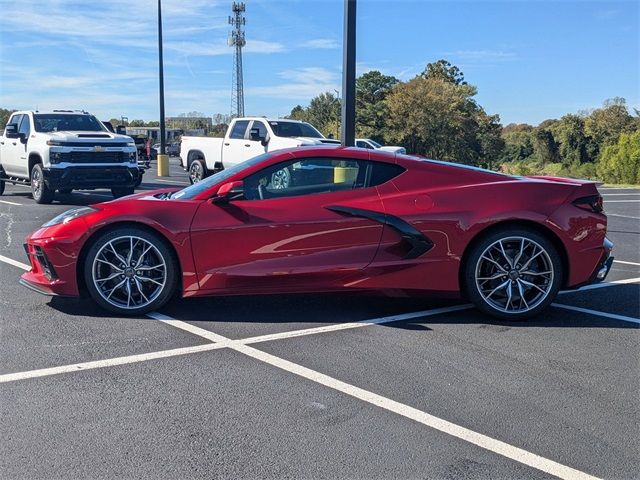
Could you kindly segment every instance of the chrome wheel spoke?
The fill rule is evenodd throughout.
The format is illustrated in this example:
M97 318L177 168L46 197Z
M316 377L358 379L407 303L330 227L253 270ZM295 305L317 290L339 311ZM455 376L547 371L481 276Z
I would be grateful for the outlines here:
M520 313L528 311L540 305L547 297L552 287L555 273L554 266L548 253L540 244L526 237L515 236L502 238L494 242L483 251L476 264L475 277L477 291L488 305L497 310L508 313Z
M104 244L93 259L92 276L94 286L103 299L112 305L124 309L131 309L143 307L154 301L164 289L167 282L167 266L164 258L156 246L151 242L143 238L135 236L121 236L113 239Z

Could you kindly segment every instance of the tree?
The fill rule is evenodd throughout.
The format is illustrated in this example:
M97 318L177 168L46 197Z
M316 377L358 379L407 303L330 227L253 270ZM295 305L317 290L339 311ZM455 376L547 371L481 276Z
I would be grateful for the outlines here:
M640 130L633 133L621 133L617 143L612 145L606 146L603 150L597 166L597 174L603 180L610 183L617 183L640 184Z
M534 153L538 161L544 165L550 163L556 162L558 158L557 151L557 145L551 131L543 127L539 126L534 132L532 137L533 143Z
M470 164L492 164L492 157L501 148L500 129L497 116L489 116L473 99L476 93L475 87L441 80L441 78L418 76L410 81L396 85L386 99L389 115L385 137L388 141L401 144L406 147L408 151L437 159L449 160Z
M310 123L325 135L339 135L340 123L340 114L341 104L337 96L330 92L325 92L313 98L308 107L304 108L299 105L295 107L287 118L305 121Z
M464 79L464 74L458 67L443 59L441 59L433 63L428 63L421 76L428 79L430 78L439 79L443 81L457 85L467 85L467 83Z
M361 137L371 138L377 141L382 141L384 133L385 124L387 115L387 107L385 101L387 95L391 92L392 88L400 82L396 77L384 75L378 71L370 71L362 75L356 79L356 125L357 135Z
M560 118L550 129L552 133L554 140L557 144L558 153L561 161L564 165L575 164L581 164L591 160L587 154L587 147L589 143L589 138L585 135L584 119L577 115L571 113Z
M133 127L144 127L145 125L145 124L144 120L138 119L137 119L130 121L128 124L128 126Z
M585 131L588 136L592 137L596 144L603 148L608 145L612 145L616 143L621 133L629 133L639 128L635 118L629 114L625 98L616 97L605 101L602 108L596 109L589 113L585 120Z
M17 110L10 110L8 109L0 108L0 129L4 129L12 113L16 111Z

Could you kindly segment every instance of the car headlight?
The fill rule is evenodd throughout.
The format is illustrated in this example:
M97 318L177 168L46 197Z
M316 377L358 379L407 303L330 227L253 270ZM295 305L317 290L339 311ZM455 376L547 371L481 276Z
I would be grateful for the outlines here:
M63 146L64 144L64 143L58 140L47 140L46 144L49 146Z
M136 147L136 144L133 142L129 142L125 145L128 147Z
M67 223L72 220L98 211L98 209L90 207L81 207L77 208L71 209L55 217L41 226L44 227L49 227L60 224Z

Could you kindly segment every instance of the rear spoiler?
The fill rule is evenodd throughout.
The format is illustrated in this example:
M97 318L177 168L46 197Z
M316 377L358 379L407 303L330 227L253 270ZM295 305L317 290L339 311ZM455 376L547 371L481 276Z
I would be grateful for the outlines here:
M527 176L527 178L538 179L567 184L572 184L578 186L588 185L591 184L597 187L602 186L604 182L595 181L583 179L574 179L561 177L545 176Z

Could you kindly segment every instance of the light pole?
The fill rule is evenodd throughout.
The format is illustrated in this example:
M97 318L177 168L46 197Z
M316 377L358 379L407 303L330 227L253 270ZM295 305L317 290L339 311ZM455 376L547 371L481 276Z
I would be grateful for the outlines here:
M159 93L160 119L159 123L160 127L160 151L157 157L157 172L158 176L169 176L169 160L166 154L166 139L165 116L164 93L163 57L162 24L161 0L158 0L158 41L159 63Z
M355 101L356 87L355 83L356 63L356 0L345 0L344 5L344 25L343 48L343 70L342 93L342 146L355 146Z

